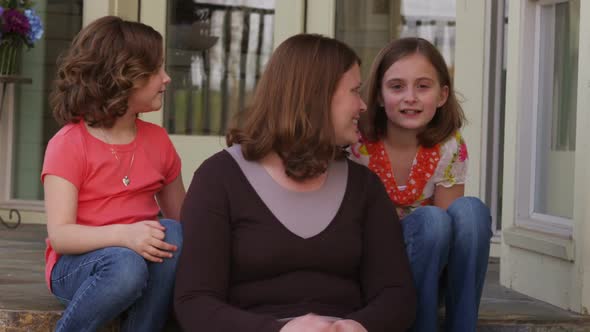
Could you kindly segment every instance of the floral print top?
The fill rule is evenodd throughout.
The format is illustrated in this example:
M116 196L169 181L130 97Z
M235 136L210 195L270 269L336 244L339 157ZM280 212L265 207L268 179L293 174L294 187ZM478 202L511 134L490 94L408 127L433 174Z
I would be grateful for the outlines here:
M356 144L350 147L349 159L368 167L380 177L391 199L395 203L400 220L420 206L433 205L435 186L440 185L448 188L456 184L464 184L467 176L468 153L466 145L459 131L458 131L447 140L430 148L420 146L413 162L407 184L402 186L396 184L389 159L382 141L361 143Z

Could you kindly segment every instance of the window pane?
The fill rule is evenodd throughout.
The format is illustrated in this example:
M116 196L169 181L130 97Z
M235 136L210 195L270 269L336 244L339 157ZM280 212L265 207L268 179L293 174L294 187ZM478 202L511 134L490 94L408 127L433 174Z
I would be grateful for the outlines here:
M553 92L553 104L552 112L553 116L551 137L553 149L575 151L576 117L577 85L578 63L579 17L579 1L574 1L570 3L562 3L555 6L555 46Z
M534 212L568 218L573 218L573 204L575 140L578 58L579 15L580 1L570 1L555 5L543 6L541 11L540 30L541 36L548 36L541 39L539 69L538 114L536 146L536 154L534 203Z
M44 151L50 138L59 130L48 104L48 97L56 71L56 61L59 54L67 48L75 35L82 27L82 0L36 0L34 8L40 16L45 30L42 39L35 43L35 48L22 52L21 73L23 77L32 78L32 84L15 84L15 121L14 126L11 186L11 199L43 200L43 190L40 180Z
M176 0L168 2L166 69L173 80L166 92L164 115L164 124L170 134L207 135L223 135L229 122L235 113L243 109L248 97L252 94L257 81L272 51L275 0L212 0L208 1Z
M452 73L454 66L455 32L455 0L379 0L369 1L347 0L336 0L336 38L345 42L353 48L358 53L362 60L362 68L363 78L367 75L372 62L378 51L392 39L403 37L416 36L429 40L435 45L443 55Z

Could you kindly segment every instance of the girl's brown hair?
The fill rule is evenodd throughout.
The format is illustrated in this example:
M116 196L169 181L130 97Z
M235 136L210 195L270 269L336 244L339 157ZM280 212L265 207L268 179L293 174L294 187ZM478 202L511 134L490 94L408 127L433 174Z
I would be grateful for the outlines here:
M163 62L163 51L162 36L152 28L142 23L126 21L114 16L105 16L94 21L80 31L73 41L70 47L58 60L57 76L50 97L50 101L54 117L60 125L83 120L91 126L111 128L116 120L127 112L129 96L134 88L141 86L148 77L159 70Z
M418 135L419 144L426 147L431 147L446 140L457 130L461 128L465 120L463 111L456 97L449 72L443 57L433 44L424 39L411 37L398 39L390 43L379 52L372 65L367 84L367 112L361 116L361 132L368 141L376 141L385 136L388 118L383 107L379 102L381 94L382 80L385 73L395 62L409 55L420 54L426 58L436 70L440 86L447 86L449 91L446 103L437 109L435 116L428 124L426 129Z
M360 64L360 59L352 49L342 42L316 34L299 34L288 39L278 46L271 57L257 86L251 105L236 118L237 125L230 129L226 137L228 146L235 144L241 144L243 155L248 160L259 160L274 151L282 159L288 176L296 180L302 180L312 178L326 171L329 162L334 159L341 159L345 157L342 147L336 146L331 117L331 102L339 80L355 64Z

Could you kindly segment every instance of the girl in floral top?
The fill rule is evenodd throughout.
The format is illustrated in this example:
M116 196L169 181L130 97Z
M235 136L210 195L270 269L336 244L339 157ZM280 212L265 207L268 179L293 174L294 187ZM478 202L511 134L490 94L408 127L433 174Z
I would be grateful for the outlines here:
M418 293L417 317L412 331L436 331L438 326L438 300L444 296L446 305L446 331L475 331L480 298L487 268L491 233L489 209L477 198L464 196L468 157L466 145L459 131L464 121L464 114L455 96L446 63L436 48L429 42L420 38L403 38L392 42L381 50L373 63L368 82L367 111L360 120L364 143L351 146L350 158L369 167L380 177L401 219L406 247Z

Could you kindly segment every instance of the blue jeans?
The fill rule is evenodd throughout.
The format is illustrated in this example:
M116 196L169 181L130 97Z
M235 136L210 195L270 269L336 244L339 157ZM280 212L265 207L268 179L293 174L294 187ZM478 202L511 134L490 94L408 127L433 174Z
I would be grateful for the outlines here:
M445 332L471 332L476 331L479 305L486 273L492 232L490 210L476 197L461 197L454 201L446 211L434 206L420 207L402 220L404 239L417 291L418 298L416 319L412 331L419 332L430 332L438 330L438 311L439 297L445 296Z
M163 219L159 222L166 228L164 241L178 246L178 250L173 253L173 257L166 259L161 263L148 262L142 256L130 249L122 247L107 247L79 255L62 255L52 270L51 279L52 291L57 298L67 306L56 327L56 331L96 331L125 311L126 315L121 316L121 331L161 331L170 313L176 268L182 245L182 228L179 222L168 219Z

